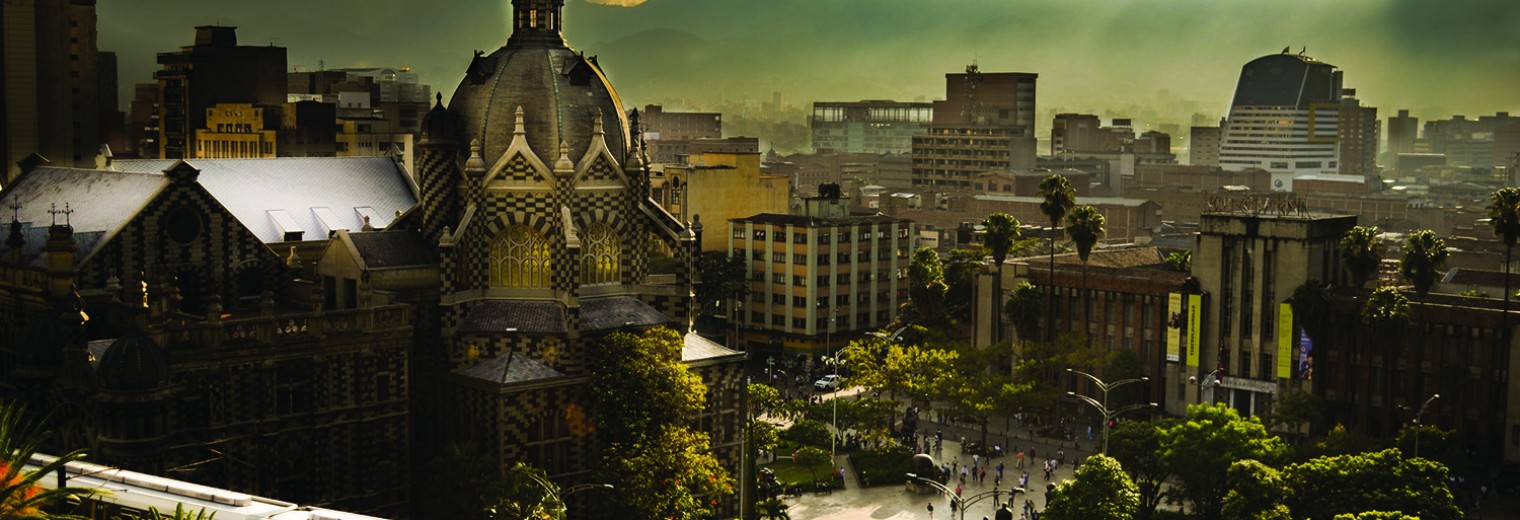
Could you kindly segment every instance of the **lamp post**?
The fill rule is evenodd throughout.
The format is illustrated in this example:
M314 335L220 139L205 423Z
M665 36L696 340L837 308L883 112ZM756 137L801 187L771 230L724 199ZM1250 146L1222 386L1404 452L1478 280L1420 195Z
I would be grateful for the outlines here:
M584 491L594 489L613 489L612 484L598 483L580 484L569 488L561 492L557 491L554 485L544 478L531 471L522 472L547 492L549 498L553 499L553 510L551 514L558 518L564 518L566 511L566 506L563 498ZM498 512L493 506L490 511L494 514Z
M1091 397L1071 392L1066 392L1070 396L1075 397L1097 409L1103 417L1103 448L1102 453L1106 455L1109 433L1109 424L1112 419L1125 412L1148 407L1154 407L1157 403L1140 403L1124 406L1117 409L1108 409L1108 397L1111 390L1129 384L1148 381L1148 377L1133 378L1116 381L1108 383L1091 374L1078 370L1068 368L1067 372L1084 376L1098 386L1103 394L1101 402Z
M1203 396L1203 389L1208 388L1211 390L1219 384L1217 376L1221 370L1217 369L1206 374L1202 380L1197 379L1194 375L1189 377L1190 382L1196 382L1199 386L1199 393L1198 400L1200 404L1204 401ZM1210 399L1211 405L1213 400Z
M1415 426L1415 436L1414 457L1419 458L1419 437L1422 417L1425 413L1432 402L1441 396L1438 394L1432 394L1420 407L1415 416L1413 423Z
M832 412L832 424L834 432L831 436L831 449L830 451L831 461L834 459L837 448L838 424L837 423L838 391L842 389L842 383L835 383L839 385L835 390L835 395L831 396ZM842 354L854 350L858 348L858 344L847 346L839 350L831 357L827 358L827 363L834 368L834 373L838 375L838 367L843 364L843 360L838 357Z

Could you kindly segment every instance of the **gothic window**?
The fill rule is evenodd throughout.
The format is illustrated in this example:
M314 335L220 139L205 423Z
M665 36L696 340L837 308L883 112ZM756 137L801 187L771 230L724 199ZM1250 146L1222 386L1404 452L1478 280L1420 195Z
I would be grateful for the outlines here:
M495 242L492 246L489 258L491 286L499 287L549 287L551 278L551 255L549 243L541 234L529 227L519 225L507 229Z
M618 234L611 226L599 223L587 226L586 231L582 236L583 251L582 256L582 274L584 284L620 283L620 257L621 247Z

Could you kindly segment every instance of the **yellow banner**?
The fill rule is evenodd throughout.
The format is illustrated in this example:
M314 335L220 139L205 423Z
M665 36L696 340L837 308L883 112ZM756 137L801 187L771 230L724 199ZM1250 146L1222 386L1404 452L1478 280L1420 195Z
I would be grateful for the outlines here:
M1276 362L1277 377L1283 379L1291 378L1293 331L1293 312L1290 303L1280 303L1277 337L1278 348Z
M1187 360L1186 365L1190 367L1198 367L1202 330L1202 296L1197 294L1188 295L1187 322Z
M1168 293L1166 349L1166 361L1171 362L1181 362L1181 328L1183 324L1182 315L1182 295L1177 293Z

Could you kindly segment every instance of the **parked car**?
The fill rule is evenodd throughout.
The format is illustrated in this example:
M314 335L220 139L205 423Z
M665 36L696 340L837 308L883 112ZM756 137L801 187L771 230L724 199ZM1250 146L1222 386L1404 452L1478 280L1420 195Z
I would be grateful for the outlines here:
M838 374L830 374L824 376L814 383L816 389L823 391L830 391L837 390L841 387L842 379Z

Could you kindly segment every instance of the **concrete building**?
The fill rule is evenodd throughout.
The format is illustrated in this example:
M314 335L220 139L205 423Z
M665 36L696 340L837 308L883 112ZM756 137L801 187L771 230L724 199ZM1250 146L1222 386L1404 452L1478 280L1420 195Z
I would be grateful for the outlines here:
M159 158L160 119L160 91L157 83L140 83L134 85L134 95L129 107L127 132L132 143L132 153L139 158Z
M101 142L102 99L110 99L109 110L113 113L117 92L114 81L102 84L99 73L95 2L91 0L31 0L5 3L0 8L0 116L0 154L4 169L0 171L0 187L10 183L20 172L18 162L35 153L58 165L93 167ZM108 75L114 80L114 66Z
M1092 150L1096 149L1097 134L1102 126L1100 118L1096 115L1084 114L1064 113L1055 115L1052 124L1050 146L1050 155L1058 155L1067 150Z
M1335 248L1340 236L1358 223L1355 216L1268 211L1204 212L1193 251L1192 275L1198 281L1198 292L1187 295L1187 325L1200 324L1196 334L1191 333L1183 361L1173 366L1179 373L1172 381L1185 381L1191 376L1205 382L1215 369L1222 376L1220 384L1206 389L1187 385L1188 402L1198 402L1198 391L1205 390L1203 401L1227 403L1245 415L1261 416L1270 412L1275 398L1287 391L1303 388L1291 371L1298 342L1287 302L1295 289L1312 279L1335 283L1344 279Z
M708 153L759 153L759 139L754 137L732 137L728 138L687 138L650 141L646 142L646 155L653 164L678 164L683 160L683 156L696 156Z
M1189 165L1219 166L1221 138L1221 128L1217 126L1194 126L1190 128L1189 141Z
M931 103L869 100L856 102L815 102L809 120L814 151L820 153L883 153L905 154L912 150L912 136L926 133L933 118L933 107Z
M675 140L722 139L722 114L714 112L673 112L665 111L662 105L645 105L641 118L643 126L644 139L656 141Z
M992 170L1026 170L1034 168L1037 143L1034 136L1035 104L1037 73L984 73L974 64L961 73L946 74L946 99L934 102L934 118L928 134L913 136L913 182L915 187L961 189L969 187L973 176Z
M753 359L790 354L826 355L869 332L877 330L894 321L900 304L906 299L906 269L916 245L917 227L913 221L879 214L857 215L849 213L850 200L833 195L805 199L802 214L761 214L729 221L729 252L750 259L751 278L750 299L739 308L743 319L739 342Z
M227 104L215 104L206 110L206 126L195 130L195 151L192 157L201 158L271 158L279 156L277 145L277 134L281 126L281 111L276 107L272 108L260 107L249 104Z
M1380 173L1377 165L1378 147L1380 142L1381 123L1377 116L1377 107L1362 106L1355 96L1357 92L1353 89L1345 89L1342 94L1338 125L1339 157L1339 175L1361 178L1365 180L1375 180Z
M1238 171L1250 168L1259 168L1273 172L1273 190L1291 191L1293 177L1306 174L1334 174L1338 173L1338 110L1340 106L1342 75L1335 67L1300 54L1289 54L1286 48L1284 53L1261 57L1244 65L1224 130L1220 153L1220 165L1227 170Z
M1420 127L1418 118L1410 116L1408 109L1399 109L1397 115L1388 117L1387 132L1386 159L1383 164L1392 165L1399 154L1408 153L1414 153L1414 145L1419 136Z
M777 214L789 211L791 196L790 177L761 173L759 153L732 153L711 152L688 157L686 163L668 165L651 176L651 197L679 221L702 225L700 251L728 251L728 243L721 238L729 220L767 213Z
M274 46L241 46L237 44L236 28L228 26L197 26L194 44L182 47L179 52L159 53L158 62L163 68L155 73L159 91L159 157L169 159L193 157L199 148L195 141L195 130L205 128L208 109L219 103L234 103L256 105L264 107L278 106L286 102L286 49Z

